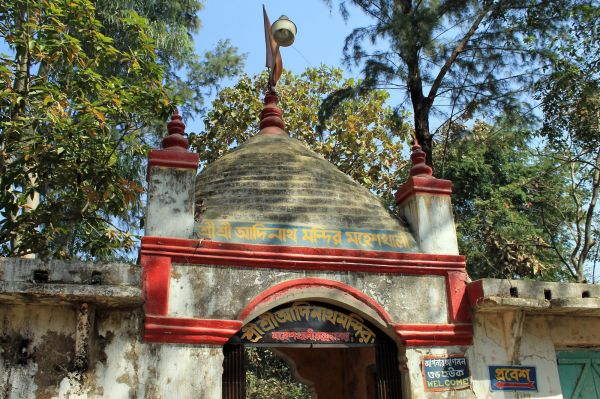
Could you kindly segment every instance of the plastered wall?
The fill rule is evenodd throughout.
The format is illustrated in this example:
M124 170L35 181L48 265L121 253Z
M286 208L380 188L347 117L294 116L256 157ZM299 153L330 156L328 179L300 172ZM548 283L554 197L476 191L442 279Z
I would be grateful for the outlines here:
M218 347L203 347L184 345L169 345L141 343L143 314L140 309L119 310L99 309L93 310L93 323L87 344L81 345L83 331L78 331L78 308L60 306L12 305L0 307L0 397L4 399L97 398L143 398L147 399L170 398L196 398L219 399L221 394L222 349Z
M442 276L415 276L338 272L322 272L270 270L201 265L173 265L172 269L169 296L169 317L183 317L236 319L244 307L255 297L267 289L281 282L308 277L322 278L342 282L359 290L374 300L383 307L394 323L448 323L448 310L445 281Z

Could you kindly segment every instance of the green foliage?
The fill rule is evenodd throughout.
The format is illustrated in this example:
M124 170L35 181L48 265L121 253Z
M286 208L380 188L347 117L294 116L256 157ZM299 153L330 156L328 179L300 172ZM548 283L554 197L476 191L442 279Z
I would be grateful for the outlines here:
M431 153L434 137L438 130L430 129L430 117L436 114L442 127L447 121L471 119L476 112L485 112L498 115L524 107L520 95L540 73L547 51L548 42L563 32L570 16L569 11L574 4L586 4L591 2L582 0L527 1L521 0L488 1L462 0L402 0L339 0L343 15L348 15L350 5L355 6L374 19L371 25L354 29L346 39L344 51L346 65L363 67L364 80L352 90L336 93L324 102L321 117L324 121L342 98L381 88L401 90L405 95L405 101L411 104L413 110L415 135L428 156L428 163L432 164ZM323 0L331 5L334 0Z
M554 43L552 63L548 66L549 74L537 84L538 93L542 102L544 117L542 133L555 147L564 147L572 144L580 149L594 151L600 148L599 115L600 111L600 6L594 7L579 7L573 10L572 23L568 36Z
M391 202L391 193L398 185L399 171L405 163L401 156L402 144L408 133L408 128L385 103L389 95L383 91L373 91L364 96L348 99L340 104L325 125L319 125L317 111L323 98L335 91L356 84L352 79L343 79L341 69L323 67L308 69L299 76L285 72L277 85L287 131L294 137L304 142L312 149L322 155L344 172L376 193L385 197ZM199 153L202 162L209 163L225 154L232 146L240 144L259 131L259 114L263 106L260 98L269 78L265 74L251 78L244 75L233 87L222 90L214 101L205 122L206 131L191 137L192 148Z
M157 63L153 41L147 34L147 21L132 11L120 21L122 34L128 37L128 50L119 50L112 39L104 34L91 0L0 0L0 35L14 51L15 59L4 56L0 59L0 122L2 126L0 134L0 252L4 257L36 253L44 257L66 258L76 256L106 256L116 250L133 246L133 235L117 227L131 221L142 191L139 162L145 155L147 148L140 139L145 120L159 117L165 119L172 109L166 92L162 84L163 70Z
M246 352L248 363L248 368L246 374L246 380L247 398L252 399L267 399L271 398L284 399L311 399L312 397L310 390L307 386L296 381L289 366L282 360L274 355L272 351L266 348L252 347L247 347Z
M537 84L538 95L541 100L544 118L541 133L549 143L548 157L562 164L569 169L569 195L574 212L574 217L550 219L545 222L550 225L556 223L568 223L571 232L566 238L570 244L568 251L557 251L560 255L563 263L578 281L584 281L586 277L585 268L593 262L594 266L599 261L600 219L597 203L600 192L600 6L578 6L572 10L572 23L569 27L569 34L556 40L551 49L553 56L548 75ZM593 270L591 276L592 282L595 278Z
M506 278L539 278L549 280L561 280L571 277L569 271L565 270L555 250L564 251L569 247L567 226L559 220L570 220L575 214L568 194L568 170L558 162L532 152L531 131L515 128L514 121L501 121L495 127L478 121L472 129L456 126L450 134L450 141L440 177L453 180L453 202L459 236L460 252L466 255L471 278L491 277ZM556 223L545 223L551 219ZM441 159L441 150L437 156Z
M198 14L203 9L203 2L198 0L95 0L99 19L104 26L104 32L115 39L115 46L119 49L125 51L129 48L131 39L123 29L123 21L134 11L141 17L148 21L148 36L153 39L158 57L157 61L165 71L165 82L170 88L170 94L176 98L186 117L204 114L205 97L219 87L219 82L224 79L233 77L241 73L244 59L228 41L220 41L213 50L207 52L201 56L195 51L193 34L197 34L201 24Z

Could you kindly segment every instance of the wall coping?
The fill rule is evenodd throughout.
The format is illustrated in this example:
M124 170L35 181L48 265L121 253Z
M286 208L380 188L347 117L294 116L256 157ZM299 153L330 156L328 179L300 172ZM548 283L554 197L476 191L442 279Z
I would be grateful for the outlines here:
M0 258L0 302L16 304L20 303L50 305L67 305L85 302L105 307L140 307L144 302L141 279L141 270L139 266L123 263L102 263L75 261L47 261L36 259L10 258Z
M547 282L520 280L495 279L486 278L469 283L467 289L470 304L475 312L483 313L513 311L523 311L534 314L555 314L586 316L600 316L600 286L592 284Z

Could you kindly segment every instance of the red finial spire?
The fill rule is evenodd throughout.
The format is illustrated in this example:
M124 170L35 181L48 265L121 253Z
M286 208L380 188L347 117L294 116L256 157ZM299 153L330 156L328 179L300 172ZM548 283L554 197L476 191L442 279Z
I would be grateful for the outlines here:
M410 171L410 176L432 176L432 168L426 164L426 153L422 150L415 136L414 141L412 148L411 159L413 166Z
M277 94L272 91L266 94L264 102L265 105L260 114L260 128L261 130L259 134L277 134L284 133L285 125L282 116L282 110L277 105L279 99Z
M188 141L184 136L185 129L185 125L182 121L182 118L179 113L177 108L176 107L170 121L167 125L168 135L162 139L162 147L167 150L182 151L187 151L189 145Z

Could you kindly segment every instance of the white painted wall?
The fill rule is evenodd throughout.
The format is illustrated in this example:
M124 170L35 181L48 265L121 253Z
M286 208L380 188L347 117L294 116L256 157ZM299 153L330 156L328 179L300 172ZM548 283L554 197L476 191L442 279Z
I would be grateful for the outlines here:
M179 169L154 166L149 168L149 177L145 226L145 235L150 236L192 238L194 230L195 182L196 170L188 169Z
M431 254L440 254L459 255L458 246L450 196L442 195L421 194L417 193L402 203L400 210L401 214L405 217L409 224L412 232L421 252Z

